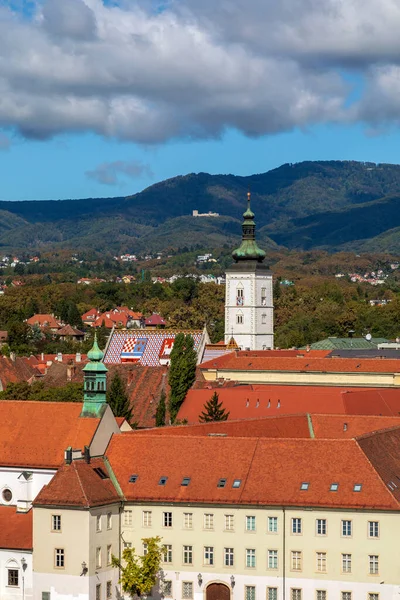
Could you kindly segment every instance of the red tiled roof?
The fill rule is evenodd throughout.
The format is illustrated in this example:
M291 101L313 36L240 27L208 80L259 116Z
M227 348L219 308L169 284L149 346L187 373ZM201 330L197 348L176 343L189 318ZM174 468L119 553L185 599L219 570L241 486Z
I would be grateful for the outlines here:
M267 351L256 351L250 352L240 351L222 355L200 365L201 370L255 371L300 372L358 373L396 373L400 372L400 361L396 359L368 359L330 358L307 356L289 357L270 357Z
M18 357L14 360L6 357L0 356L0 380L3 390L10 383L14 383L24 381L31 381L40 374L36 367L32 365L28 359L20 357Z
M36 314L28 319L27 318L27 323L32 326L34 325L38 325L41 327L59 328L60 324L58 320L51 314Z
M212 436L255 437L295 438L310 437L310 431L308 423L307 415L287 415L246 420L204 423L192 425L161 427L143 430L136 430L132 432L135 435L189 436Z
M0 549L25 550L32 550L33 546L32 535L32 510L26 513L17 513L15 506L0 506Z
M98 316L94 323L94 327L100 327L104 325L105 327L110 328L115 326L126 327L129 319L128 315L124 313L115 313L111 311L103 313Z
M157 314L154 314L149 317L145 319L145 325L155 326L160 325L166 325L164 318Z
M312 425L314 433L317 438L329 438L333 439L354 438L366 434L393 427L400 426L400 417L395 417L391 416L387 417L383 416L359 415L313 415L311 417Z
M45 402L25 401L6 401L0 401L0 465L5 466L40 468L57 468L63 463L65 450L69 445L76 449L83 449L85 445L90 445L100 420L96 418L80 418L82 403Z
M355 440L283 439L220 437L145 436L128 433L113 437L107 451L108 458L126 499L132 501L194 502L300 506L339 506L345 508L371 508L385 510L399 510L400 504L386 487ZM330 483L339 483L338 492L330 492ZM161 476L168 477L166 485L157 485ZM180 485L184 476L191 478L188 486ZM226 479L226 487L216 487L220 478ZM303 492L300 488L302 482L309 482L309 489ZM239 488L232 488L234 479L242 480ZM130 483L129 479L132 474L139 475L135 483ZM360 492L354 492L354 484L363 484Z
M99 310L95 308L91 308L91 309L84 313L81 318L82 318L82 321L89 320L93 320L100 314Z
M387 488L400 503L400 426L389 430L379 432L375 434L368 434L358 439L358 443L378 473Z
M34 506L47 506L57 505L79 507L86 508L110 504L121 500L108 474L107 467L102 458L94 459L88 464L83 460L75 460L69 465L63 464L49 483L43 487L34 501ZM100 469L107 478L102 478L94 469Z
M68 324L63 327L57 331L57 335L62 336L84 336L84 332L75 328Z
M206 402L211 399L213 392L217 391L219 398L229 415L229 420L248 419L286 414L306 413L325 414L364 414L394 416L400 415L400 388L376 388L372 389L358 388L345 388L332 386L258 385L242 385L244 386L194 389L189 390L185 400L178 413L178 420L186 420L190 423L197 423Z

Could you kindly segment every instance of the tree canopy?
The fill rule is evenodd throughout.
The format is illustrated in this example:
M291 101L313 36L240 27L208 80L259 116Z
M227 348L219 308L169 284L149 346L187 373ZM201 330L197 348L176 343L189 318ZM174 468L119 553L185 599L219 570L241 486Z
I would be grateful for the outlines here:
M187 392L195 381L195 376L197 360L197 355L194 349L194 338L189 334L180 333L175 338L174 345L170 355L169 384L171 389L169 400L169 414L173 423L181 405L185 398Z
M112 377L111 382L108 386L106 397L107 397L107 401L113 412L114 416L119 417L125 417L129 424L132 419L132 410L129 398L126 392L125 384L117 370Z
M132 598L136 596L150 595L153 588L157 581L157 576L160 570L161 561L164 550L160 537L143 538L142 540L147 552L143 555L136 555L135 548L125 548L122 554L122 562L116 557L112 555L112 565L120 569L121 575L120 581L123 591L128 594Z

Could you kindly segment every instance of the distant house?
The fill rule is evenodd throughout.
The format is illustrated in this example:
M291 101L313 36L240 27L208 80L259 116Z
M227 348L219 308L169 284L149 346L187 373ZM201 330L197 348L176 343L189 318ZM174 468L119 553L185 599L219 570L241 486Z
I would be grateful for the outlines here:
M82 322L87 326L93 326L94 323L100 314L101 314L99 310L95 308L91 308L91 309L83 314L81 318L82 318Z
M7 343L8 339L8 332L6 331L0 331L0 348L5 344Z
M71 340L75 341L80 342L84 341L85 333L75 328L68 324L67 324L56 332L56 334L60 339L62 341L71 341Z
M158 314L155 313L149 317L145 319L145 328L150 327L165 328L166 324L166 321Z
M55 333L62 327L62 323L52 314L36 314L25 321L32 327L37 326L42 330L48 330Z

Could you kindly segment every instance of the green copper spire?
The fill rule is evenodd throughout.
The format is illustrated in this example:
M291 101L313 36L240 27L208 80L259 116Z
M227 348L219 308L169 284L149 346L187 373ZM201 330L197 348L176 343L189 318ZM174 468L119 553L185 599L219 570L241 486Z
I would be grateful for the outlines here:
M235 249L232 253L232 256L235 262L246 261L256 261L261 263L267 254L259 248L255 239L255 227L254 214L251 209L250 204L251 195L249 191L247 197L247 208L243 215L244 220L242 224L242 242L239 248Z
M108 370L102 361L104 354L100 349L97 342L97 335L95 331L94 341L93 345L87 356L90 362L87 363L83 369L84 375L84 404L82 409L81 416L86 417L100 417L104 412L106 405L106 382Z

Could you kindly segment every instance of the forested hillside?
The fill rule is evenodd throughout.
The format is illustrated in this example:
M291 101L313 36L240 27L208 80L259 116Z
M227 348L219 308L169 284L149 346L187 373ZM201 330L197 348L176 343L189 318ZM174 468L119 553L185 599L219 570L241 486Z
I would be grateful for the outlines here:
M391 251L400 245L399 233L396 228L400 228L400 165L330 161L287 164L266 173L244 177L229 175L190 174L173 178L156 184L135 195L126 197L56 201L0 202L0 248L9 249L71 248L113 252L155 250L199 245L213 247L235 243L240 235L240 223L248 188L252 193L252 206L256 214L259 238L268 249L278 246L301 249L320 248L330 250L349 249ZM190 215L194 209L204 212L212 211L220 214L220 218L195 218Z

